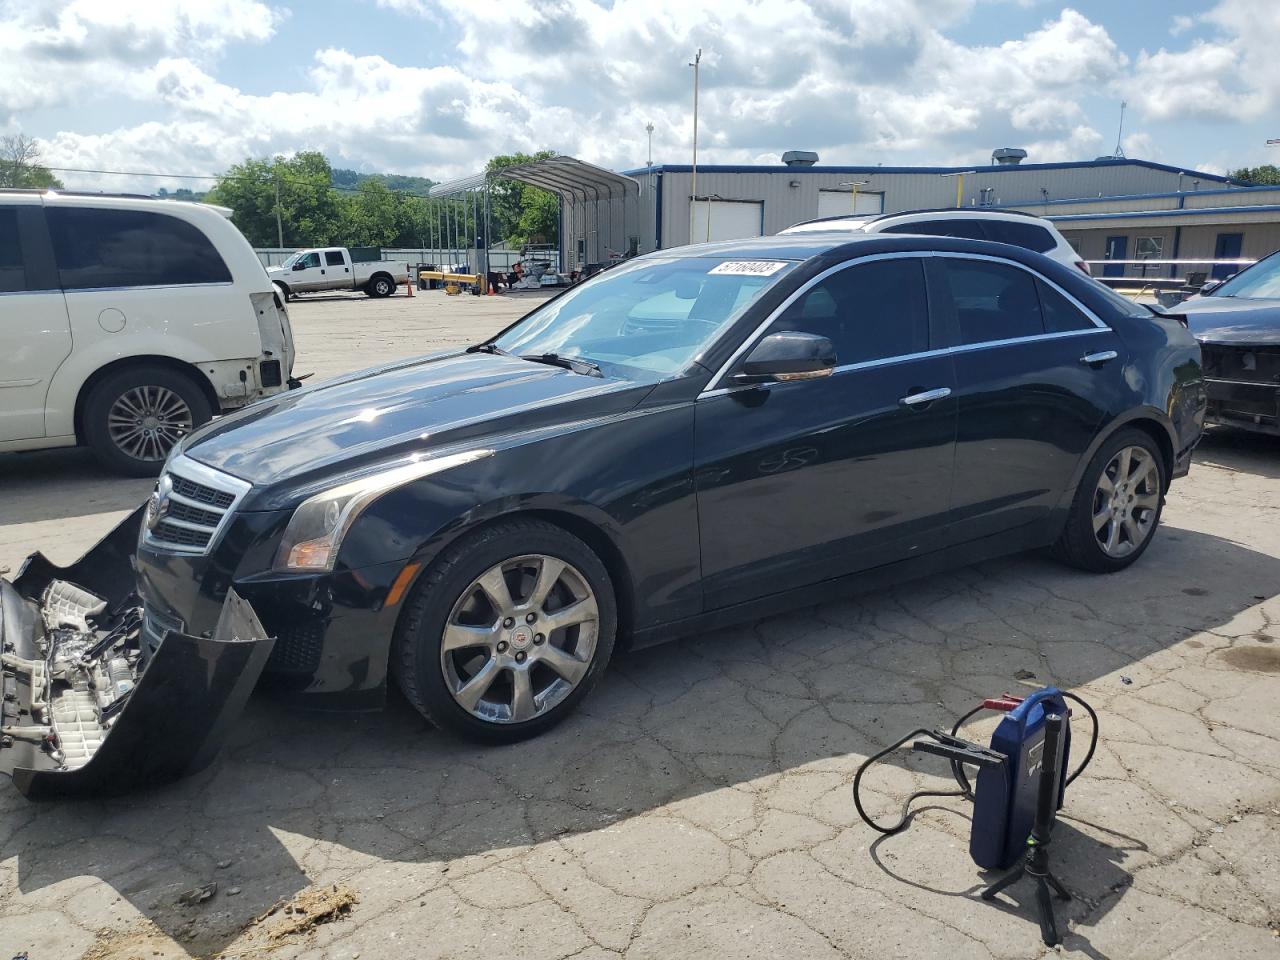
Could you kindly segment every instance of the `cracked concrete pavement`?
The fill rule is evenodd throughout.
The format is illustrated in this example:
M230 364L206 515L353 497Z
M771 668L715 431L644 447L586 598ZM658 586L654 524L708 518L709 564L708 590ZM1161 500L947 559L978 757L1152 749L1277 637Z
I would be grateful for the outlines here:
M1190 478L1174 486L1157 540L1135 568L1113 577L1083 575L1035 555L1018 556L619 657L582 711L551 734L519 746L480 749L439 735L394 694L386 713L356 717L297 713L261 694L252 699L229 748L206 772L165 788L107 801L32 803L0 784L0 956L113 958L201 956L515 958L1037 957L1044 953L1023 884L1005 904L976 899L985 877L967 857L968 806L956 798L927 802L906 833L880 838L856 819L848 789L860 760L915 726L948 725L982 697L1052 681L1084 695L1102 715L1102 739L1092 767L1070 790L1053 845L1059 875L1077 898L1063 907L1066 956L1125 958L1280 956L1280 496L1280 441L1215 430L1202 445ZM298 370L331 373L487 334L529 306L509 298L447 299L438 293L378 302L346 297L297 303ZM39 547L61 562L72 560L146 496L148 483L105 476L82 450L0 457L0 569ZM942 761L902 756L867 777L873 814L892 816L910 791L948 786ZM357 896L345 916L289 935L263 914L280 900L325 894L336 882ZM218 892L194 907L179 904L180 893L215 880ZM990 720L967 728L977 740L989 734Z

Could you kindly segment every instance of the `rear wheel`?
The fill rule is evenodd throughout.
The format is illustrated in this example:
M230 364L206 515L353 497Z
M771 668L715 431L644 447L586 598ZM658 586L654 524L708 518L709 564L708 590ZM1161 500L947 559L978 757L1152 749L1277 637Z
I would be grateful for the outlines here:
M380 274L370 279L366 287L366 292L368 296L375 298L383 298L391 296L395 289L395 284L391 277L384 274Z
M557 526L540 521L518 520L492 525L446 549L415 586L397 629L392 668L402 689L412 704L436 725L474 740L496 743L516 742L544 732L568 715L595 685L612 652L617 622L614 590L604 565L585 543Z
M1114 572L1129 566L1147 549L1158 525L1163 506L1165 470L1161 451L1149 435L1138 429L1122 429L1098 450L1084 473L1072 504L1066 526L1055 548L1056 553L1069 564L1094 572Z
M94 387L86 398L83 410L85 437L99 460L107 469L133 476L151 476L158 473L172 447L196 427L208 421L212 415L211 405L200 386L190 377L164 367L143 365L124 369L108 376Z

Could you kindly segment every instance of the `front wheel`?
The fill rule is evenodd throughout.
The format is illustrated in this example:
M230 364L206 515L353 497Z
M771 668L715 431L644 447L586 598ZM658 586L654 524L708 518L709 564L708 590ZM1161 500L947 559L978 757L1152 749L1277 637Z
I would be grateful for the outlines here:
M415 586L396 630L392 669L409 701L433 723L473 740L494 743L513 743L543 733L570 713L596 683L612 652L617 626L616 598L606 567L584 542L561 528L538 520L513 520L484 528L446 549Z
M1163 455L1151 437L1142 430L1121 429L1097 451L1085 471L1071 506L1065 529L1054 548L1058 556L1073 566L1093 572L1115 572L1131 565L1149 546L1159 522L1164 502L1164 476Z

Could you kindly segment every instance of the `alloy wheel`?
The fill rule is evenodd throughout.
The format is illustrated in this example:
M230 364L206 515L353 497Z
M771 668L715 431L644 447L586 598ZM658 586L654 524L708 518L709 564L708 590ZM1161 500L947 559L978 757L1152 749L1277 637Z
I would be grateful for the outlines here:
M116 399L108 414L108 429L111 440L122 452L138 460L147 461L163 460L174 445L191 431L194 422L191 409L182 397L168 388L156 385L141 385L127 390Z
M441 641L441 664L447 687L456 702L473 716L490 723L521 723L544 715L556 707L581 683L593 663L601 622L597 600L586 578L571 564L550 555L534 554L508 559L489 568L463 591L448 617Z
M1118 559L1125 557L1141 547L1152 534L1159 509L1161 476L1159 467L1153 455L1141 446L1127 446L1116 452L1101 473L1093 497L1093 530L1099 546L1107 556Z

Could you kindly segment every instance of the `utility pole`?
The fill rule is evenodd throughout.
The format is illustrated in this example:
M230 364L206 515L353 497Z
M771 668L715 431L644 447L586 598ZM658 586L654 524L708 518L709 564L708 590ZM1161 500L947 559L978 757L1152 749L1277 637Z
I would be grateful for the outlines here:
M278 239L278 248L283 248L283 235L281 213L280 188L279 175L277 170L274 175L275 211Z
M700 70L701 48L698 48L694 61L688 64L693 68L694 74L693 101L693 145L691 198L689 213L689 240L693 243L693 227L697 193L697 149L698 127L699 78Z

